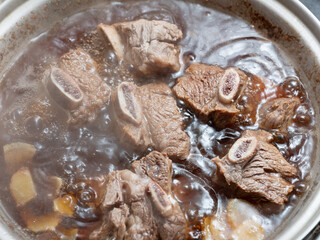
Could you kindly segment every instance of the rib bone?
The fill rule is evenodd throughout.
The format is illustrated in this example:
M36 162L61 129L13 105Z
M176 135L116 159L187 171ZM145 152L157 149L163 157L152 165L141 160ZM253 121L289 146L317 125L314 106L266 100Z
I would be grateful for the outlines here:
M248 137L246 138L241 138L237 140L231 148L228 154L228 157L231 162L235 163L246 162L252 158L256 153L258 149L258 142L256 138L254 137Z
M78 85L70 75L65 72L61 69L60 68L52 67L51 69L51 73L47 83L47 88L53 98L63 107L67 109L75 109L81 102L83 98L83 93Z
M118 86L117 93L117 99L119 106L120 110L124 117L136 124L138 125L141 123L142 119L142 108L140 102L140 100L136 97L135 90L136 92L136 87L132 84L127 82L123 82Z
M232 102L238 91L240 83L240 79L239 75L235 69L231 68L230 68L226 70L224 75L223 76L220 80L219 85L219 100L223 103L228 104Z
M172 205L167 194L164 191L158 184L152 181L151 181L148 186L149 191L150 191L153 202L160 213L161 214L166 217L170 215L172 211Z
M121 37L118 33L114 26L107 25L103 24L99 24L98 27L107 37L112 46L115 51L117 57L119 61L123 59L124 55L124 46L122 42Z

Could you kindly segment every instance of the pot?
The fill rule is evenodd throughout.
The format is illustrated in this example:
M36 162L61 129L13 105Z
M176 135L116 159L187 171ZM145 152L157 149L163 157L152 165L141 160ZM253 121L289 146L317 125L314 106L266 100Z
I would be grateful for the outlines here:
M320 163L319 135L320 87L320 22L297 0L224 0L194 1L193 2L204 4L208 7L221 8L225 11L230 11L250 22L276 42L288 55L300 76L315 110L315 130L314 134L315 144L315 149L311 158L313 160L310 175L310 186L308 190L301 198L296 206L270 237L270 239L302 239L320 221ZM44 0L8 0L0 2L0 76L2 76L26 46L30 40L51 28L57 21L89 8L97 6L106 2L106 0L89 0L85 1L73 0L60 1ZM11 219L2 205L0 205L0 239L10 240L15 239L30 239L17 223Z

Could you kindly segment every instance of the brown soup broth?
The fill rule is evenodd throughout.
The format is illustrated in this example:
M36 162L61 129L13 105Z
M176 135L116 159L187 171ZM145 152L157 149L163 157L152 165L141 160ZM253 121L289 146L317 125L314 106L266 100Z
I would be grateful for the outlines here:
M129 168L131 162L143 156L136 153L120 143L115 133L109 107L105 107L94 122L78 128L71 128L66 125L67 114L52 100L42 84L44 72L50 65L55 64L59 57L71 49L81 47L97 61L99 73L112 88L124 81L134 81L139 84L155 81L164 81L173 87L176 77L183 75L183 70L194 61L223 67L234 66L244 71L272 81L274 85L267 86L267 94L265 100L283 96L298 96L302 102L287 137L277 134L275 143L286 159L298 169L298 177L290 180L296 187L284 209L262 204L256 205L266 216L264 225L267 235L279 224L297 202L300 195L308 189L307 177L309 172L313 142L312 134L314 121L314 112L293 65L284 52L273 42L255 30L254 26L237 17L196 4L177 1L146 1L125 3L114 2L76 14L59 22L50 30L33 39L2 80L1 97L0 146L17 141L33 144L38 150L31 167L32 173L40 179L50 175L60 176L69 184L88 182L88 178L94 179L115 170ZM214 185L212 178L215 173L215 165L209 160L216 156L224 156L232 144L239 138L246 127L218 130L212 124L201 121L178 100L188 134L191 140L191 153L187 161L174 163L174 193L187 217L190 229L189 238L201 239L201 218L212 215L223 199L235 197ZM181 60L184 68L177 74L167 77L155 77L148 79L142 79L136 76L133 69L127 69L119 65L111 48L96 30L98 23L112 24L121 21L135 20L139 18L164 20L177 24L183 32ZM65 222L80 229L78 239L86 239L90 233L101 222L101 214L95 209L86 208L79 204L76 210L75 218ZM9 193L8 186L10 178L2 167L1 172L1 200L7 207L9 214L23 226ZM37 211L45 211L45 206L40 206ZM91 191L99 191L99 188L91 187ZM256 124L249 129L258 129Z

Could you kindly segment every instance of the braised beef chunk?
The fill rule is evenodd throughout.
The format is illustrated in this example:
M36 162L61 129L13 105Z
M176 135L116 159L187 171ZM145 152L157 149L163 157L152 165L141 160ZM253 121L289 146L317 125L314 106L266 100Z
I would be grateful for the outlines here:
M240 139L237 140L231 148L227 156L226 156L221 159L218 157L213 159L217 166L219 173L223 175L228 185L232 188L240 195L261 200L266 200L281 205L287 200L287 196L292 192L294 186L285 180L286 177L294 177L298 171L285 160L277 148L270 143L272 140L272 135L262 130L256 131L247 130Z
M140 89L140 95L144 108L144 115L148 122L149 131L152 139L152 145L155 149L165 153L171 158L186 159L189 154L190 143L188 135L183 130L183 126L182 117L177 106L177 104L168 85L163 83L155 83L142 86Z
M144 157L138 161L133 161L132 165L134 172L141 176L145 176L146 175L159 184L159 185L165 192L170 193L171 189L172 177L172 163L170 159L165 155L167 154L160 153L156 151L154 151L150 153L145 157Z
M108 39L114 49L119 60L123 60L128 63L133 65L138 71L144 75L148 75L160 73L161 74L166 74L179 71L180 67L179 59L180 47L175 44L182 39L182 33L176 25L163 21L140 19L136 21L118 23L111 25L100 24L98 27Z
M277 129L281 131L286 131L288 127L292 123L293 117L297 108L300 104L299 98L295 97L291 98L281 98L275 99L263 104L259 112L260 119L259 124L260 127L266 129Z
M150 180L147 178L142 178L128 170L124 170L120 171L111 172L107 177L105 194L101 206L104 215L102 226L91 234L90 239L157 239L157 227L153 215L151 202L147 196L146 191Z
M53 98L64 108L70 110L70 124L77 124L89 122L95 119L100 109L106 105L109 100L111 92L110 88L100 77L97 71L96 63L90 56L90 55L81 49L75 49L77 50L72 50L62 56L60 60L60 68L52 67L50 75L47 84L47 88Z
M154 151L145 157L132 163L134 171L141 176L148 176L151 180L148 186L148 191L152 201L155 211L156 220L160 237L162 239L170 239L181 240L186 238L186 220L178 203L171 194L172 190L172 162L165 154Z
M0 170L0 202L28 239L43 240L63 239L74 240L158 239L171 240L222 240L257 240L276 238L280 223L298 207L314 185L314 157L318 150L315 129L318 125L317 110L313 109L309 95L297 72L299 65L286 50L292 50L292 44L302 45L285 32L262 23L255 27L233 11L224 0L108 0L104 1L90 0L53 1L44 8L63 15L68 7L77 10L31 41L22 52L14 51L9 47L0 53ZM248 6L247 0L239 0L235 6L241 11ZM13 42L20 40L20 32L7 35ZM307 74L311 81L320 79L316 74ZM274 36L279 39L282 44L275 44ZM309 64L308 73L315 65Z
M162 239L185 239L186 231L186 220L178 203L171 194L172 190L172 162L165 154L154 151L143 158L133 162L132 166L135 172L142 177L145 176L149 177L151 180L148 186L148 191L152 201L155 211L156 220L160 237Z
M112 99L114 110L114 114L116 119L120 137L123 141L142 151L146 151L148 147L152 147L156 150L166 153L171 158L186 159L189 153L189 137L183 130L182 118L171 90L165 83L154 83L139 87L132 83L124 82L118 86L113 95Z
M104 216L102 226L91 234L90 239L173 239L185 239L186 231L186 221L182 212L176 200L170 195L172 178L171 161L164 155L158 152L152 152L146 157L134 163L134 169L137 174L128 170L116 171L111 173L107 176L105 193L101 205ZM152 173L156 174L155 167L155 163L159 168L159 175L156 175L151 178ZM154 164L150 170L144 168L148 162ZM161 187L161 183L165 183L167 190L165 190ZM170 183L163 180L160 176L165 176ZM164 164L160 164L160 159L165 160Z
M104 231L96 231L93 235L92 233L91 239L125 239L126 227L126 222L129 214L129 210L127 205L123 205L118 208L116 207L109 212L107 213L109 214L104 217L104 227L106 228L102 228L100 229ZM110 238L106 238L107 235Z
M146 120L144 119L143 108L139 93L139 88L135 84L131 83L124 82L118 86L112 95L112 103L114 115L117 125L119 136L122 142L126 143L129 146L134 146L138 149L142 151L151 145L151 138L148 132L148 126Z
M154 182L150 182L148 188L154 209L154 214L158 229L159 233L160 239L170 239L181 240L185 239L186 235L186 220L177 201L173 200L172 201L173 197L166 193L158 184Z
M217 66L211 66L203 64L193 63L186 71L186 76L179 78L173 90L177 97L182 100L201 117L207 119L211 117L218 128L223 128L238 125L241 123L248 124L253 124L255 120L257 105L261 98L264 88L264 84L261 79L255 76L249 77L243 72L235 68L223 69Z

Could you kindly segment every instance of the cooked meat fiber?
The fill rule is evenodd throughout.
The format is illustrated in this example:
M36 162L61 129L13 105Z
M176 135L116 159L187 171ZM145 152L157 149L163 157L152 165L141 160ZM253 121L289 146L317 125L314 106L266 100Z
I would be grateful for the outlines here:
M136 21L118 23L111 25L100 24L98 27L108 39L112 46L119 60L124 60L126 63L131 64L143 75L159 74L166 74L179 71L180 67L179 59L180 47L175 44L182 39L183 34L176 25L163 21L161 21L140 19Z
M217 66L211 66L203 64L193 63L186 71L186 76L179 78L173 90L177 97L182 100L201 117L207 120L212 117L215 125L219 128L231 127L240 124L254 124L256 115L257 106L263 95L264 87L265 86L261 79L255 76L249 77L243 72L238 69L234 68L223 69Z
M219 173L223 175L227 184L232 188L240 195L241 195L258 200L266 200L281 205L287 200L287 196L292 192L294 186L285 180L284 177L294 177L298 171L285 160L277 148L270 143L272 140L272 135L263 130L255 131L247 130L240 139L237 140L231 148L228 154L221 159L218 157L211 160L216 163Z
M70 110L70 124L79 124L92 121L95 119L100 109L108 103L110 97L111 91L110 87L101 79L97 71L96 63L90 56L90 55L81 49L75 49L77 50L72 50L62 56L59 64L61 68L52 68L47 87L52 97L63 107Z
M161 188L160 183L151 179L140 170L138 175L128 170L114 171L107 176L105 193L101 204L101 208L104 214L102 226L91 234L90 239L167 239L171 240L176 239L185 239L186 233L186 221L182 212L176 200L168 192ZM156 152L152 152L145 158L141 164L135 160L136 169L143 165L151 159L156 158L162 158L166 164L158 165L160 172L166 175L170 175L169 179L171 180L172 172L168 172L171 168L171 160L160 153ZM170 188L167 190L171 193L171 183L166 183ZM150 173L153 171L146 170L146 173Z
M138 161L133 161L132 165L134 172L141 176L145 176L146 175L159 184L159 185L165 192L170 193L171 189L172 177L172 163L170 159L165 155L167 154L160 153L156 151L153 151L143 158Z
M151 179L158 184L153 184L149 185L149 190L154 201L153 202L156 208L159 215L163 217L157 218L158 228L162 240L163 239L184 239L185 233L186 221L180 208L176 201L173 203L169 204L169 199L164 201L160 199L167 199L166 195L171 195L172 187L172 162L165 154L154 151L138 161L134 161L132 165L134 172L142 177L147 176ZM157 199L154 195L157 193L161 193L162 191L166 192L161 194L165 197L158 197L159 201ZM164 206L163 202L168 202L168 207ZM151 189L152 185L154 190Z
M297 108L300 104L299 98L295 97L291 98L280 98L272 100L262 105L261 109L259 111L259 115L260 119L259 122L259 126L262 128L271 130L272 129L277 129L281 131L281 132L285 132L292 123L293 117Z
M149 146L151 145L151 137L149 133L147 121L144 119L143 106L140 96L139 87L132 83L121 83L112 94L112 104L114 112L114 116L116 121L119 134L122 141L128 144L128 146L133 146L143 151Z
M132 83L124 82L118 86L112 97L112 101L114 109L114 115L116 119L120 137L123 141L141 151L146 151L148 147L152 147L156 150L166 153L170 158L179 159L186 159L189 153L189 137L183 130L182 118L171 90L165 83L153 83L139 87Z
M103 222L100 228L96 230L91 234L90 239L156 239L158 234L156 224L153 215L151 202L146 194L147 188L150 180L146 178L142 178L128 170L124 170L120 171L116 171L111 173L107 176L105 193L101 205L101 209L103 212Z
M147 120L154 148L167 154L171 158L186 159L189 154L190 146L189 136L183 131L183 126L182 117L177 106L176 100L173 97L171 89L164 83L156 83L142 86L140 89L140 94L144 109L144 115Z

